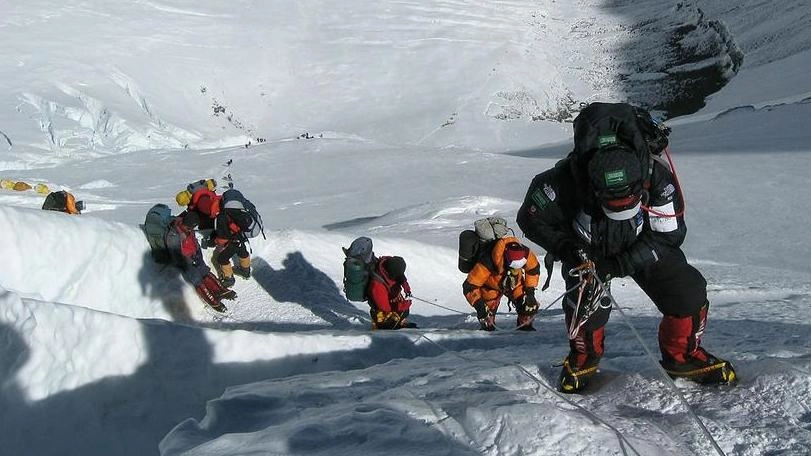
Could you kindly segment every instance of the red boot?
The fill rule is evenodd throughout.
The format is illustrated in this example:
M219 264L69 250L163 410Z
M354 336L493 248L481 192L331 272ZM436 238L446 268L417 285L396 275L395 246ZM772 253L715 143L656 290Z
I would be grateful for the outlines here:
M671 377L682 377L703 384L730 384L736 382L737 378L734 368L729 362L716 357L700 347L700 340L706 326L708 305L706 303L695 315L683 316L664 316L659 328L659 343L662 356L661 364Z
M226 306L220 301L223 299L236 299L236 294L233 290L229 290L222 285L213 274L209 273L196 288L196 290L201 299L214 310L218 312L226 312L227 310Z
M578 393L586 387L591 377L597 373L600 360L604 352L603 346L604 340L604 326L593 331L581 329L575 339L570 341L570 352L564 362L559 378L558 389L564 393Z

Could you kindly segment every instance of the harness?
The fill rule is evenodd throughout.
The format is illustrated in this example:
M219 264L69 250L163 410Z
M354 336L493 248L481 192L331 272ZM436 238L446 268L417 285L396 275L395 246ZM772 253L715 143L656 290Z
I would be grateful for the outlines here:
M581 264L568 271L569 276L579 278L580 282L577 286L577 299L575 303L573 316L568 328L568 336L570 340L574 340L577 336L581 327L586 324L590 317L600 310L611 307L611 300L606 296L607 285L597 280L594 275L596 272L594 263L590 260L586 259Z

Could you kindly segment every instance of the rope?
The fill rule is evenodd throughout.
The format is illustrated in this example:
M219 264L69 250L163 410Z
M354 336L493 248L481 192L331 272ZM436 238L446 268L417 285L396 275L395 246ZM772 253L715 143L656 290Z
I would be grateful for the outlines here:
M648 206L643 204L641 208L645 211L656 216L670 218L682 216L685 212L686 208L686 202L683 193L670 152L669 147L665 147L664 152L667 159L670 170L674 178L674 184L679 196L679 200L681 208L678 212L671 214L660 212L652 209Z
M463 312L458 310L454 309L420 298L413 295L409 297L414 300L422 302L430 305L457 313L463 315L470 315L470 313Z
M517 362L510 364L494 360L488 357L478 357L474 360L463 356L458 353L449 350L439 343L431 339L423 333L415 341L415 342L422 338L437 347L445 353L453 355L466 362L471 363L475 361L487 361L496 366L514 367L520 372L539 386L550 392L559 399L581 412L586 416L605 427L615 434L620 444L621 449L624 455L628 455L625 446L629 447L634 455L642 456L619 430L597 415L556 390L546 382L526 369Z
M610 300L615 309L619 312L624 321L639 342L647 356L658 369L668 386L678 398L689 414L697 424L702 432L710 442L717 453L721 456L726 456L726 455L712 435L690 405L681 391L670 376L656 359L639 333L621 308L616 300L607 288L604 293ZM593 271L593 276L597 281L604 288L602 280Z
M418 297L411 294L410 298L414 300L418 301L440 308L462 315L469 316L473 314L464 312L441 305ZM579 283L571 288L565 291L543 308L538 311L536 315L551 308L556 303L564 298L569 293L579 287ZM533 318L529 321L520 326L518 326L513 330L518 330L522 327L534 321L537 316L533 316ZM498 326L494 325L495 328L501 330Z

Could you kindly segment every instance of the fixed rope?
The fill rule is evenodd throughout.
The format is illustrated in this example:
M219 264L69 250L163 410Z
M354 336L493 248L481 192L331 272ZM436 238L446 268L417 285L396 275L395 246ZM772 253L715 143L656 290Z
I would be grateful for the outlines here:
M469 316L474 315L468 312L464 312L445 306L429 301L428 300L411 295L410 298L417 301L422 302L435 307L447 310L462 315ZM562 293L555 299L543 308L538 310L538 314L549 309L556 303L564 299L566 295L580 286L579 284L578 284ZM534 319L537 317L533 317L533 321ZM496 329L499 329L496 325ZM517 327L516 330L521 327Z
M477 357L476 360L467 358L456 352L449 350L439 343L431 339L422 332L415 342L421 338L437 347L445 353L450 354L468 363L472 363L478 361L486 361L498 367L513 367L526 376L540 387L545 389L567 404L578 410L586 416L608 429L617 437L624 455L630 454L626 450L626 445L636 456L642 456L628 440L618 429L599 417L599 416L562 394L542 379L530 372L518 363L506 363L492 359L488 357Z
M609 298L613 306L621 316L642 347L647 356L662 375L667 385L677 397L684 407L714 448L718 455L722 456L726 455L700 418L695 412L681 391L670 376L656 359L639 333L633 325L609 290L605 287L603 282L592 267L593 277L604 290L604 295Z

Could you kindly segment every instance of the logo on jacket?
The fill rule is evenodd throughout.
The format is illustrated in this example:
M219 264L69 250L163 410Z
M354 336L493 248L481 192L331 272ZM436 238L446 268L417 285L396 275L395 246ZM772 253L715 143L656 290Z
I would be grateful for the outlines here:
M673 184L669 184L662 190L661 194L661 198L666 199L668 198L675 193L675 188Z
M549 199L550 201L554 201L556 198L556 194L553 188L547 183L545 184L544 185L543 190L546 195Z
M616 135L612 134L602 135L597 138L598 143L598 147L602 148L610 145L614 145L618 143Z
M538 188L532 193L531 198L533 202L534 202L538 209L538 210L542 210L548 205L550 201L544 193L544 191L540 188Z

